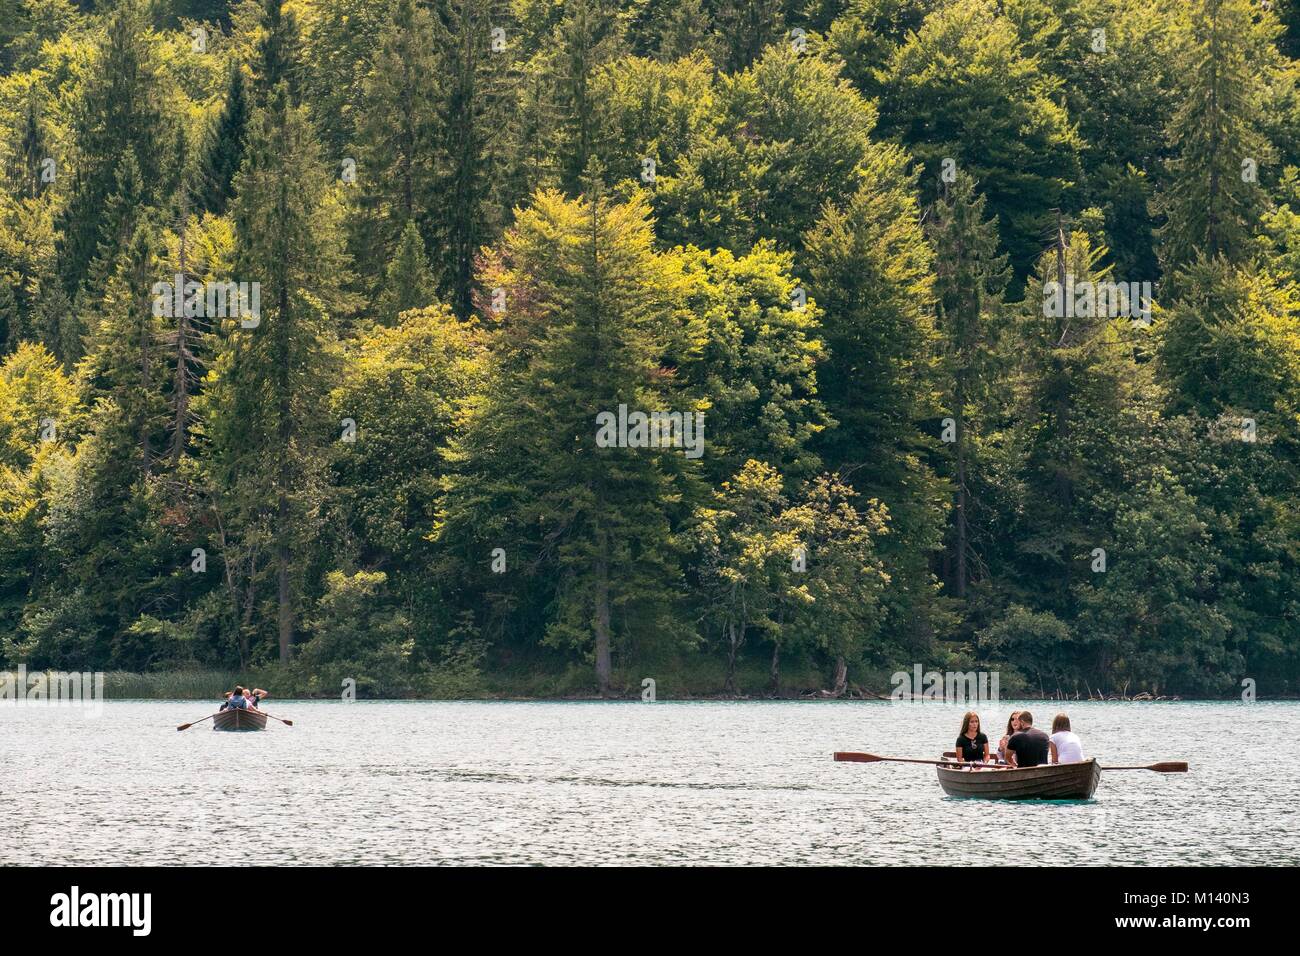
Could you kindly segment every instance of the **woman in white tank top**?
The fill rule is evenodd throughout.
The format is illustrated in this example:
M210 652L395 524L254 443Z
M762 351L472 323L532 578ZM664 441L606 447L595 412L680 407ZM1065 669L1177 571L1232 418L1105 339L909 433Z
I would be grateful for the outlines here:
M1085 761L1080 738L1072 732L1069 719L1064 713L1057 715L1053 722L1049 746L1051 762L1060 764L1080 762Z

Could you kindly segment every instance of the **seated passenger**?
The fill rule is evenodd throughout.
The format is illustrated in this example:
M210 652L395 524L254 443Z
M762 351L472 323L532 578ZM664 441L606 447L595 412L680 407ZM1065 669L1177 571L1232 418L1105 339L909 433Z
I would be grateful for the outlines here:
M1034 727L1032 715L1028 710L1020 712L1018 719L1022 729L1008 740L1006 749L1008 761L1012 767L1023 768L1032 767L1048 763L1050 747L1050 740L1048 735Z
M1068 716L1062 713L1054 718L1049 745L1051 763L1068 763L1083 762L1085 758L1079 737L1071 731L1071 725Z
M997 754L999 760L1004 762L1007 760L1006 753L1006 746L1011 737L1022 729L1019 720L1020 711L1013 711L1008 721L1006 732L999 742Z
M982 762L988 760L988 738L980 729L980 720L976 712L967 712L964 717L962 725L955 747L957 760L961 762Z

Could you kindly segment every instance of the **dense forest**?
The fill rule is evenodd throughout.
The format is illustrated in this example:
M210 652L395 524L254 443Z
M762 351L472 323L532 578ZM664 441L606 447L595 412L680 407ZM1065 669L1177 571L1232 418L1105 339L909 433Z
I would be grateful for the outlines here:
M785 691L796 667L837 696L871 673L925 667L1002 671L1003 689L1231 696L1251 677L1263 693L1295 693L1300 672L1300 70L1300 2L1279 0L0 0L0 666L152 672L259 668L331 694L348 675L369 695L417 694L513 671L570 674L593 693L634 694L655 673L713 674L717 692Z

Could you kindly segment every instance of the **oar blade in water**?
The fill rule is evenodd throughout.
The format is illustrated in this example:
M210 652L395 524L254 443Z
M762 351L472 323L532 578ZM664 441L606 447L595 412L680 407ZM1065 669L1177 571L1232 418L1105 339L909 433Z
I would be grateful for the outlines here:
M834 761L859 762L879 762L881 758L873 754L857 752L834 752Z

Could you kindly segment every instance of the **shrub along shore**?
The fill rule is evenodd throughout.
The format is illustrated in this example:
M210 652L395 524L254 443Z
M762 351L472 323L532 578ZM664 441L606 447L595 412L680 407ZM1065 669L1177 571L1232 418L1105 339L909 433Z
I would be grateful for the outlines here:
M105 673L104 698L112 700L217 700L236 684L268 689L272 700L343 698L345 687L341 678L336 691L321 679L307 679L273 666L247 672L210 670L143 673L119 671ZM356 699L443 700L600 700L592 687L587 669L577 665L561 673L545 675L515 671L480 673L473 679L431 674L425 682L404 687L378 688L362 680L356 685ZM784 675L779 689L774 689L764 667L738 668L735 692L723 688L723 675L700 675L685 669L658 669L659 677L652 677L655 700L833 700L827 676L810 667ZM1000 700L1062 700L1157 701L1181 699L1135 692L1131 697L1120 690L1031 689L1014 679L1010 688L1000 688ZM865 675L862 683L851 683L841 699L888 700L897 686L889 673L882 671ZM611 699L645 700L649 690L645 678L615 671Z

